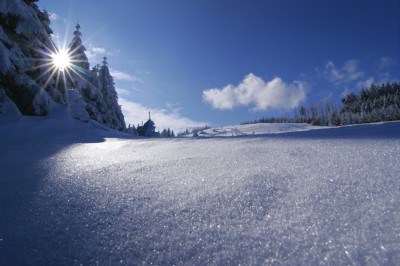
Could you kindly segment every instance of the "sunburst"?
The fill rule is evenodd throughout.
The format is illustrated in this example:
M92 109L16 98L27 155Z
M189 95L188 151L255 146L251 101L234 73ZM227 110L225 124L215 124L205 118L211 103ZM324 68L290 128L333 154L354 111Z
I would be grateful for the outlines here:
M41 70L39 75L34 78L38 81L42 79L43 88L46 89L54 81L54 85L65 93L69 86L77 87L75 76L86 83L90 84L90 75L87 69L82 69L81 64L87 62L82 60L76 55L77 51L80 47L79 46L73 49L67 46L66 41L67 34L65 34L62 44L58 38L54 42L50 36L50 40L43 43L41 43L41 48L31 48L38 53L42 53L43 57L38 59L33 59L37 61L37 65L26 70L28 71L34 71L39 69Z
M42 73L36 78L38 80L45 76L47 77L43 87L46 88L51 81L51 80L55 80L57 87L64 85L65 86L61 87L64 91L67 87L67 80L74 82L73 77L74 74L86 82L90 82L86 77L87 73L77 65L82 61L80 60L76 60L74 55L75 51L73 49L72 51L67 48L58 48L52 43L53 46L52 49L45 47L45 51L35 50L42 53L46 57L42 59L41 64L40 64L28 70L42 69Z
M52 64L57 70L62 72L71 67L72 62L72 58L68 51L64 49L60 49L56 52L51 54L51 62Z

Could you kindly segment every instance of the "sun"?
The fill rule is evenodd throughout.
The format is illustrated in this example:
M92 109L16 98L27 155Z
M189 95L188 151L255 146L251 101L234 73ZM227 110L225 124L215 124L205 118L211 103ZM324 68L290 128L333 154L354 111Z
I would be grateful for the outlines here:
M59 49L59 50L51 55L52 61L52 63L56 69L57 68L59 71L63 71L66 69L71 66L71 59L69 54L67 50L63 49Z

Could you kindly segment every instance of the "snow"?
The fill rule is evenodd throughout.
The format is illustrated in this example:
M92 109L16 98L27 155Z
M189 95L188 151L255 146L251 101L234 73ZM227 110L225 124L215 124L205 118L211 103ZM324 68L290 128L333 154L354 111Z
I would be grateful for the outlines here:
M206 137L226 137L239 136L258 135L271 134L292 132L301 131L306 131L316 129L326 128L328 127L314 126L304 123L257 123L255 124L239 125L233 126L229 126L218 128L212 128L199 132L199 136Z
M68 104L72 117L85 122L89 121L89 115L86 110L86 104L85 102L79 94L77 90L71 89L67 90L68 96Z
M41 265L101 264L114 265L160 264L165 265L228 265L233 264L256 265L316 265L400 265L400 122L385 123L277 134L264 134L271 129L246 125L240 132L264 132L259 134L237 137L186 139L132 139L127 135L106 128L91 120L86 123L70 118L67 109L61 108L48 117L22 117L0 116L0 265L30 264Z
M16 26L16 33L26 35L24 36L40 35L45 33L45 32L33 9L28 5L22 1L8 0L2 0L0 3L0 13L17 15L21 21Z

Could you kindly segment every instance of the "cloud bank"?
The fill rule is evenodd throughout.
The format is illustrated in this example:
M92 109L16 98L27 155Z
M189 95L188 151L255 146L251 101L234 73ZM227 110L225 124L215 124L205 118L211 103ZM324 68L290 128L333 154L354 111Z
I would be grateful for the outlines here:
M203 91L203 100L207 103L211 104L212 108L223 110L229 110L239 106L254 106L250 109L253 111L262 111L272 108L277 109L287 109L297 107L306 97L307 84L299 81L295 81L291 84L285 83L281 78L277 77L268 82L255 75L250 73L244 79L237 87L230 84L221 89L217 88L210 89Z
M201 127L209 124L205 122L200 122L191 120L190 118L184 117L179 113L180 108L173 108L169 104L168 109L164 109L148 108L141 104L130 101L123 98L119 98L119 102L122 106L122 111L124 115L127 125L132 124L136 127L137 125L147 121L148 117L148 112L151 111L151 119L155 122L156 126L156 130L162 131L164 129L170 128L176 133L182 132L186 129Z
M141 82L141 80L135 76L129 74L125 72L117 70L110 68L110 73L113 78L117 80L126 81L134 82L136 81Z
M364 76L364 72L361 71L358 66L358 61L356 60L349 60L345 62L345 63L341 68L337 68L332 61L328 61L325 65L324 75L328 78L328 80L335 83L351 82L352 81L358 80Z

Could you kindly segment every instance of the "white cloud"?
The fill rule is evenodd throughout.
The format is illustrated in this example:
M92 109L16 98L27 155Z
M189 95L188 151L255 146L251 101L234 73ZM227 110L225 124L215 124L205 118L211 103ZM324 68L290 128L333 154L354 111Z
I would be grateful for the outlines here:
M382 57L381 57L379 61L378 68L379 66L379 70L381 70L392 67L394 64L395 66L396 61L393 58L386 56Z
M125 81L129 81L133 82L137 81L141 82L141 80L135 76L129 74L125 72L116 70L114 69L110 69L110 74L117 80Z
M101 47L97 47L91 44L89 44L89 48L85 52L88 59L92 59L94 60L101 61L102 57L108 54L109 54L107 50L105 48Z
M358 61L356 60L349 60L345 62L345 63L341 68L337 68L332 61L328 61L325 65L325 69L324 74L331 82L338 83L354 81L359 79L364 76L364 72L361 71L358 66Z
M106 54L106 49L102 47L92 47L91 51L94 53L99 54Z
M374 82L374 78L373 77L369 77L365 80L357 82L357 88L362 89L369 89Z
M49 12L48 15L49 13L49 17L50 21L54 22L55 21L59 19L59 16L55 13Z
M128 96L130 94L129 90L120 88L119 89L117 86L116 91L120 97L122 95L124 96Z
M335 67L332 61L330 61L325 64L325 72L324 72L326 76L327 76L329 80L334 81L339 81L343 79L344 79L344 74L339 70Z
M239 106L255 106L250 110L255 111L259 111L271 108L293 108L298 106L306 97L307 84L299 81L295 81L291 84L286 84L281 78L277 77L270 81L266 82L253 74L249 74L244 79L237 87L230 84L221 89L217 88L210 89L203 91L203 100L211 105L215 109L227 110Z
M135 125L135 127L143 122L146 122L148 118L148 112L151 111L151 119L155 122L156 126L156 130L162 131L164 129L168 128L172 129L176 133L184 131L186 129L201 127L209 124L205 122L200 122L191 120L190 118L184 117L180 114L180 108L156 109L158 108L148 108L139 103L133 102L120 97L119 102L122 106L122 111L124 115L126 123Z
M346 88L342 91L341 96L343 98L344 98L352 92L348 87L344 87Z

